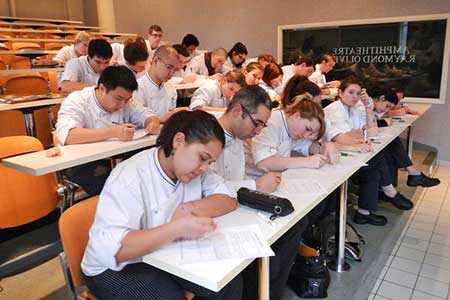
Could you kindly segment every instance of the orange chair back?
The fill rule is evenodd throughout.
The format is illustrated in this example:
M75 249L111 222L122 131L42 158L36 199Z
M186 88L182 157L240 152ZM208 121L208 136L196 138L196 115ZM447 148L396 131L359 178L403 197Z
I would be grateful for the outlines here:
M36 220L46 215L55 209L58 201L57 194L57 180L54 173L40 176L34 176L4 166L0 163L0 228L3 229L23 225ZM36 138L27 136L12 136L0 138L0 160L13 156L43 150L42 144Z
M66 43L54 42L56 43L46 43L45 45L45 49L48 50L58 50L62 48L68 44Z
M83 285L83 279L80 266L89 237L89 231L94 221L98 200L98 196L96 196L80 202L66 210L62 215L59 221L59 227L60 235L64 251L70 271L74 287L79 287Z
M5 84L5 90L6 94L23 95L44 94L48 94L48 84L46 80L42 76L38 75L20 75L8 78Z
M16 42L12 43L12 50L19 50L23 49L32 48L42 49L42 48L39 44L31 42Z

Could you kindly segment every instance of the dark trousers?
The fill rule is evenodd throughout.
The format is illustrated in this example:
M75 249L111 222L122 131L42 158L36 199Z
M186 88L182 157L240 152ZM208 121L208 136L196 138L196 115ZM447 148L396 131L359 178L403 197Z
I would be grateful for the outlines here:
M358 208L365 209L371 211L375 211L377 207L379 186L386 186L392 184L392 181L384 150L383 150L370 160L369 159L368 166L361 167L356 174L358 178L359 184L359 193Z
M99 195L111 171L111 165L110 160L105 159L92 162L82 165L73 167L66 170L65 173L68 179L76 183L82 187L85 192L92 196Z
M184 291L189 291L204 300L240 300L242 295L242 279L239 274L223 288L218 292L214 292L168 273L144 263L136 263L128 265L120 271L113 271L109 269L98 275L90 277L84 275L85 282L87 286L97 299L102 300L139 300L143 299L156 300L184 300Z
M396 137L385 149L385 155L390 176L393 185L397 187L398 181L398 168L405 168L413 165L413 164L406 151L400 139L401 138Z

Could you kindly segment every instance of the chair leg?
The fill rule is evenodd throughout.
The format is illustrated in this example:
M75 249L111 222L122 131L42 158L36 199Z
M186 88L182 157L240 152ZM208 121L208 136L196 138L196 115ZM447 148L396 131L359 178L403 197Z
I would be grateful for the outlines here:
M68 296L70 300L76 300L78 299L77 295L76 290L73 283L65 254L63 251L59 256L63 272L65 278Z

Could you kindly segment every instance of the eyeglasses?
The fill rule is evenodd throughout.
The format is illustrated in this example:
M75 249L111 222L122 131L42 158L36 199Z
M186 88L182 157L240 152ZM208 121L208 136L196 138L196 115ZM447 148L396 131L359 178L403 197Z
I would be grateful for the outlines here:
M267 123L263 122L259 120L258 121L258 122L254 119L246 108L242 105L241 106L243 110L248 116L255 127L256 128L262 129L266 127L267 127Z
M175 72L177 69L177 67L173 65L165 63L160 57L158 57L158 61L159 61L166 67L169 72Z

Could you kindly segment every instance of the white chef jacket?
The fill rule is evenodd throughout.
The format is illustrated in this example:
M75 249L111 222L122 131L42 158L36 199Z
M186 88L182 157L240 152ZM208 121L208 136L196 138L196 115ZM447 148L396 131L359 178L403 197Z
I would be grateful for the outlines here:
M169 222L175 210L180 204L204 198L213 194L224 194L234 198L237 194L228 189L222 178L210 170L187 183L173 182L162 169L158 157L158 148L153 148L142 152L119 164L111 173L100 195L94 222L89 233L89 241L85 251L81 265L82 270L85 275L92 276L98 275L107 269L118 271L122 270L125 266L132 263L141 262L141 258L118 263L115 258L121 247L121 243L128 232L132 231L158 227Z
M94 70L89 63L86 56L81 56L81 57L70 59L66 64L61 78L61 82L64 81L68 81L79 82L88 84L97 85L99 78L101 74L94 71Z
M122 110L112 113L107 111L102 108L95 95L95 87L87 87L83 89L72 93L62 102L61 107L58 113L58 118L56 126L56 133L58 140L61 145L65 144L69 131L73 128L103 128L112 126L113 122L118 123L132 123L140 127L144 127L146 119L153 115L151 111L132 99L127 104Z
M221 107L227 107L231 99L225 99L222 94L221 88L219 82L216 80L212 80L206 79L202 85L195 91L191 99L191 103L189 107L192 109L196 107L202 106Z
M168 112L176 108L177 94L176 90L173 85L167 82L162 83L159 87L151 78L147 71L143 76L138 79L138 90L134 92L133 97L142 104L147 107L157 116L161 116Z
M349 132L353 129L362 129L366 124L366 115L362 111L360 107L362 106L364 109L364 105L360 102L354 107L349 107L345 105L339 100L334 102L327 106L324 110L325 113L326 131L325 135L326 139L330 141L339 134Z

